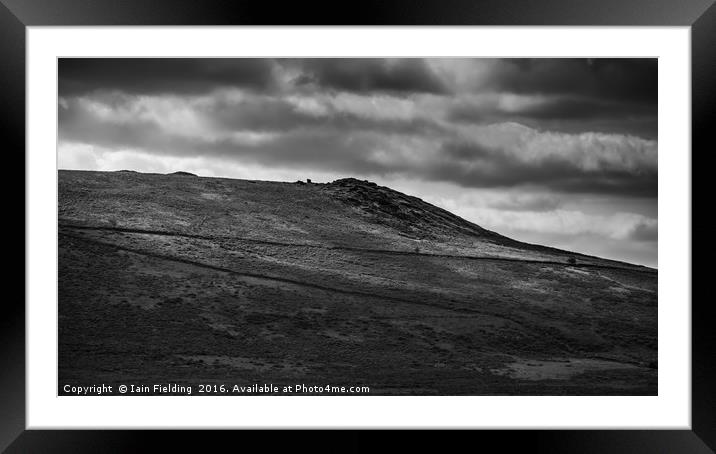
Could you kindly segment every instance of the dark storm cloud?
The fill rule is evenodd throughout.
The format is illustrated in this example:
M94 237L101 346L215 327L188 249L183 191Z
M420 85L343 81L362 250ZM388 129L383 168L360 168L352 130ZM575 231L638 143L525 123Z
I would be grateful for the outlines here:
M119 91L132 94L158 95L165 94L201 94L220 88L228 87L264 90L274 85L273 61L265 59L210 59L154 58L61 58L58 63L59 83L59 96L80 95L100 90L107 91Z
M203 94L218 88L239 88L257 90L276 89L276 78L288 70L298 71L291 80L296 86L307 87L316 90L336 90L361 93L380 92L409 94L414 93L446 93L448 89L432 71L423 59L280 59L256 59L136 58L61 58L59 62L59 96L69 96L101 90L110 91L119 91L130 94Z
M620 119L635 117L656 116L655 107L637 103L627 103L585 98L572 98L554 97L509 110L497 108L488 111L484 106L465 103L460 103L454 106L449 112L450 118L456 121L473 122L481 122L487 120L523 118L541 120L569 119L578 121L603 118Z
M585 193L620 194L624 196L655 197L657 192L657 174L655 170L643 169L633 170L608 162L602 161L594 168L586 169L580 161L570 160L567 156L549 155L536 160L526 161L503 150L470 143L459 143L453 142L443 145L442 154L446 158L428 169L427 173L430 178L442 181L449 181L465 187L512 187L524 185L541 186L564 192Z
M544 59L502 59L497 61L485 84L496 91L523 94L536 94L565 95L610 100L636 102L651 105L656 105L658 84L657 59Z
M637 103L605 102L593 99L578 99L568 98L564 99L556 98L518 110L515 114L528 118L549 120L560 119L569 119L576 120L602 118L620 119L635 116L648 116L655 115L655 107Z
M553 96L507 110L498 106L489 106L460 102L451 107L448 113L448 118L456 122L478 124L503 121L516 121L541 130L549 130L565 132L610 132L634 135L651 139L655 139L658 133L657 106L640 102L608 100L593 98L579 98L560 96Z
M539 105L535 105L508 112L497 109L491 111L479 106L460 104L452 107L448 112L449 121L468 124L485 124L508 121L515 121L539 130L571 133L594 132L612 133L633 135L649 139L656 139L658 134L658 121L655 108L641 105L597 102L589 100L551 100Z
M408 94L421 93L444 94L448 92L448 88L422 59L377 59L359 58L357 59L308 59L288 62L301 69L301 75L295 79L295 83L300 86L305 85L316 87L360 93L385 92Z
M478 81L473 88L478 93L488 91L504 95L509 94L522 96L531 101L508 109L500 105L490 106L461 102L451 108L449 115L453 121L472 123L504 121L517 121L538 129L568 132L611 132L635 135L652 139L657 137L657 103L658 75L656 59L501 59L491 61L486 77Z

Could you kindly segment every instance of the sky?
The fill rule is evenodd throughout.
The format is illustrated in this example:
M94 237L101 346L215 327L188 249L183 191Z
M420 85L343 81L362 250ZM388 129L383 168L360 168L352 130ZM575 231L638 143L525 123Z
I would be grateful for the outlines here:
M433 203L479 225L515 239L648 266L657 267L657 59L370 59L364 58L262 59L97 59L59 59L58 102L58 157L60 169L121 170L167 173L182 170L200 175L262 180L327 182L346 177L367 179Z

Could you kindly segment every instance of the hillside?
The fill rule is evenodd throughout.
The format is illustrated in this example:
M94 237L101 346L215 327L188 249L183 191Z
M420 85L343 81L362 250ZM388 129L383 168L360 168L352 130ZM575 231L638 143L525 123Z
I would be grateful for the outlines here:
M285 183L197 177L183 172L167 175L118 172L59 171L59 383L133 382L210 383L293 383L371 386L371 394L657 394L657 273L653 269L522 243L499 235L416 198L372 183L349 178L326 184Z

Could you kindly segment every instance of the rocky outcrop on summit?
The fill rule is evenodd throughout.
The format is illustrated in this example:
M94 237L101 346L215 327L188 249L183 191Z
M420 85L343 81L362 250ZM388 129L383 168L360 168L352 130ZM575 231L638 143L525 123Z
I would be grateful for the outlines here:
M406 233L410 233L420 237L432 237L439 235L460 233L464 234L496 239L504 237L461 218L445 210L428 203L419 198L407 195L387 187L380 186L372 182L350 178L344 178L325 185L323 189L345 203L358 209L370 216L374 217L374 222L386 225Z

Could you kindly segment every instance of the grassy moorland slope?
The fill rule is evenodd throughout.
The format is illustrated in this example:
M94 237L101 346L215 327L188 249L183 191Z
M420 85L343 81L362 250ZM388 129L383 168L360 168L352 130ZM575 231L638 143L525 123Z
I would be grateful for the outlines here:
M59 383L183 383L357 385L371 386L371 394L657 394L657 272L652 269L518 242L482 228L416 198L367 182L347 178L326 184L300 184L138 173L59 171Z

